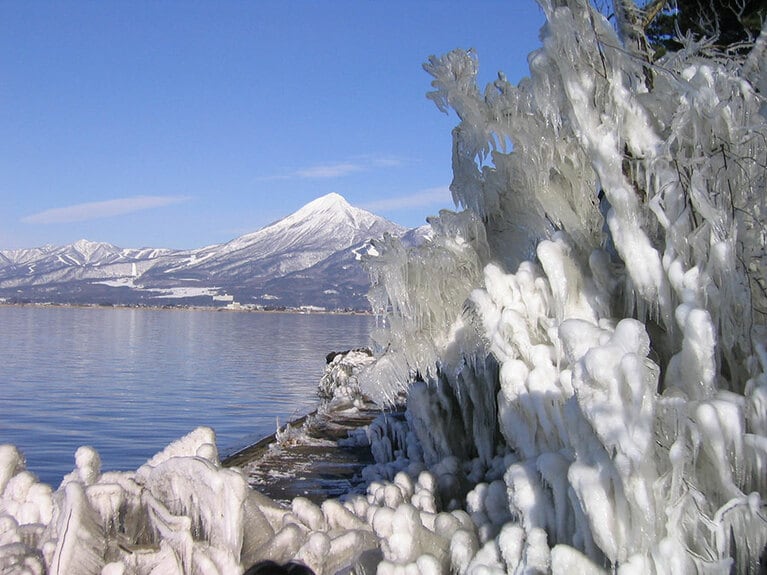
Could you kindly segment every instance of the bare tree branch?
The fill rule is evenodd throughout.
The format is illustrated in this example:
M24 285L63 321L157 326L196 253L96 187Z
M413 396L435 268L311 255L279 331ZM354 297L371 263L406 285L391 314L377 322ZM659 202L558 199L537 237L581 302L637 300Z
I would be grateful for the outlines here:
M644 57L649 61L649 49L648 45L642 24L641 12L634 2L634 0L614 0L614 9L616 17L618 31L622 39L628 48L633 52Z
M648 27L657 16L668 4L669 0L654 0L646 6L644 10L644 16L641 23L642 29L646 30Z

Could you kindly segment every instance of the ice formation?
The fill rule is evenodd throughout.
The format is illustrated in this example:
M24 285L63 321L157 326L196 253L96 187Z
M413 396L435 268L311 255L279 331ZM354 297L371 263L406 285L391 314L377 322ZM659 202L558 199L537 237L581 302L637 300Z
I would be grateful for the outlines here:
M368 356L333 360L322 383L322 392L348 409L363 393L383 404L407 402L406 422L383 415L367 431L377 462L368 472L367 493L317 505L300 497L285 507L250 489L240 471L221 467L212 430L201 428L171 445L133 473L101 472L98 454L86 447L76 452L76 468L55 491L25 470L23 457L14 447L0 446L0 572L69 574L238 573L259 559L302 561L318 573L658 573L756 573L765 568L767 536L767 204L767 26L747 56L724 55L707 42L686 38L683 49L653 63L642 50L629 21L615 29L583 0L540 0L547 19L540 49L529 55L530 77L513 87L502 75L482 92L476 87L477 59L473 52L455 51L426 63L435 89L429 96L441 110L454 109L461 121L453 133L454 198L462 212L445 211L431 220L434 236L415 248L386 237L367 260L373 282L370 300L386 327L377 337L384 352L373 362Z
M477 529L475 547L442 566L457 572L502 572L553 571L644 573L709 572L758 572L767 565L767 439L765 432L767 281L767 119L764 87L767 27L748 56L738 58L715 51L710 43L686 39L685 48L654 63L626 34L622 36L583 1L540 2L547 19L540 49L529 56L531 76L514 87L501 75L481 93L476 84L476 54L457 50L426 63L435 89L429 96L442 111L455 110L461 122L454 130L452 195L463 212L442 214L432 222L436 232L431 244L406 250L393 239L376 244L378 257L367 260L375 284L374 299L391 329L380 340L387 353L365 377L363 389L389 400L407 391L408 431L425 467L433 470L448 461L459 461L453 492L441 504L469 510Z

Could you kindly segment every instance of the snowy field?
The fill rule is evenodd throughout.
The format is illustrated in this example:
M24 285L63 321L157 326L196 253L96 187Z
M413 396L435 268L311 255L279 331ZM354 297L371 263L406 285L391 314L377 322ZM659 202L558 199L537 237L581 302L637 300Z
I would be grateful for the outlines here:
M757 573L764 569L767 534L767 230L765 226L767 171L767 27L746 55L725 55L706 42L692 42L652 63L626 19L620 33L579 0L557 8L542 0L547 19L540 48L529 56L530 77L514 87L502 77L482 91L476 85L477 57L460 50L428 60L436 106L456 111L461 121L454 133L453 196L461 212L444 212L432 220L432 240L408 249L393 238L380 243L366 262L374 282L370 298L388 328L377 336L382 352L371 365L333 363L331 386L350 407L360 391L382 404L407 401L407 425L380 418L367 433L378 462L367 474L371 482L366 494L316 505L300 497L284 508L249 488L241 472L221 468L213 434L204 427L177 441L133 473L100 473L97 454L85 447L77 453L77 467L56 492L25 471L21 455L12 446L0 449L0 565L3 571L59 574L238 573L259 559L299 560L319 573L609 573Z

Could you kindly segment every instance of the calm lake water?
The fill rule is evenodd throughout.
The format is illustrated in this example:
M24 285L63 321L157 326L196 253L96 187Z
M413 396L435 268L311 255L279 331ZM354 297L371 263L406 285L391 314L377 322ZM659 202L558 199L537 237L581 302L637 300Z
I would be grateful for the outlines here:
M274 431L278 417L282 423L312 410L318 403L316 392L328 352L368 345L373 320L370 316L127 309L0 307L0 443L15 443L27 458L27 467L56 489L63 476L74 468L74 451L81 445L91 445L101 454L103 471L135 469L166 445L202 424L215 429L220 453L226 454Z

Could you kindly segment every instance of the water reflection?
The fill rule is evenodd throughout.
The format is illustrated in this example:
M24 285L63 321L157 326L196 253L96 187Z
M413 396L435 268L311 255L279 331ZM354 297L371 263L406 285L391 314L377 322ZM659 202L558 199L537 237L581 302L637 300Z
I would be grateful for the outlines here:
M365 316L312 315L115 309L39 308L1 307L0 312L0 407L4 413L0 425L0 443L14 443L22 449L32 470L54 485L72 468L74 452L79 445L90 444L101 453L105 469L133 469L171 441L201 424L215 428L220 448L225 451L274 430L276 417L283 421L312 409L316 403L316 388L328 351L367 345L372 319Z

